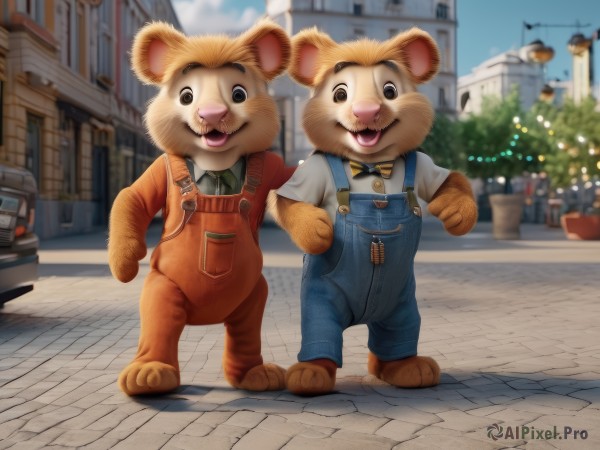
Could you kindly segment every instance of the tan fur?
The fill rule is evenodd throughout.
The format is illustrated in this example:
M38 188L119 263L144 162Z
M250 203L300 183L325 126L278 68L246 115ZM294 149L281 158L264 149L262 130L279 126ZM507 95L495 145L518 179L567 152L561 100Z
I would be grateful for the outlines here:
M365 39L337 44L326 34L314 28L299 32L292 40L292 59L289 72L296 81L313 89L312 95L306 105L303 117L303 127L312 144L320 151L367 163L394 160L420 146L430 130L434 116L433 108L426 97L418 92L416 86L429 80L436 74L439 66L439 52L435 43L426 32L414 28L383 42ZM306 253L319 254L330 248L333 240L333 227L327 213L319 207L277 196L274 216L296 244ZM462 174L452 173L435 194L429 210L441 219L449 233L457 235L467 233L477 221L477 210L468 181ZM368 363L370 373L395 386L408 388L433 386L439 383L441 369L432 358L418 356L390 361L381 361L371 354ZM299 363L288 369L286 380L288 389L296 394L309 395L323 394L331 391L335 384L335 365L334 361L318 359ZM392 83L398 96L385 96L385 89ZM339 98L334 94L340 89L347 96Z
M439 384L441 372L439 366L436 361L429 357L415 356L401 360L389 361L380 361L373 353L369 352L368 359L368 369L369 373L396 387L405 388L421 388L435 386Z
M336 64L341 61L355 62L363 66L371 66L385 60L396 61L404 67L411 68L403 51L405 47L416 39L422 39L431 47L432 55L432 68L427 74L411 77L414 83L423 83L432 78L437 72L439 65L439 51L435 43L428 34L417 28L413 28L383 42L365 39L337 44L326 34L315 27L303 30L292 38L292 57L289 72L299 83L313 87L321 84L330 73ZM313 77L305 77L299 74L299 67L300 63L299 52L304 45L314 46L320 50L316 65L316 72Z
M267 152L280 129L275 101L268 95L267 82L286 69L290 55L290 41L282 28L265 19L235 39L224 36L205 36L187 37L169 25L161 22L147 25L136 36L132 50L132 65L137 76L145 83L156 85L161 89L148 106L145 122L152 139L168 156L159 158L129 187L123 189L115 199L110 216L109 263L114 276L122 282L131 281L138 273L140 260L146 255L145 235L150 222L159 210L163 210L165 238L153 253L140 300L140 337L136 358L121 372L119 387L129 395L170 392L179 386L178 340L185 325L199 325L224 322L226 331L223 365L225 377L234 387L259 391L281 389L285 386L285 370L273 364L264 364L261 354L260 330L268 289L260 270L262 259L257 243L257 229L260 225L268 191L279 188L291 175L278 155ZM203 170L223 170L232 167L241 157L255 153L246 159L246 183L241 193L229 196L211 196L181 190L172 183L190 176L186 163L180 156L188 156ZM223 231L228 226L235 238L235 253L200 245L208 242L207 233ZM227 273L213 273L222 267L221 259L230 258L231 270ZM192 219L182 205L196 201ZM251 205L249 211L240 208L244 201ZM228 277L235 282L221 282L220 276ZM233 96L242 89L245 98Z
M187 37L175 29L172 25L162 22L155 22L146 26L136 35L132 50L132 66L137 76L147 84L161 84L171 79L176 71L180 70L188 64L193 63L199 63L208 68L217 68L229 63L235 62L240 63L255 71L261 72L263 78L268 81L283 72L288 64L291 50L287 37L282 29L269 20L265 19L238 37L233 39L224 35L218 35ZM281 40L283 53L282 61L278 68L270 71L263 71L257 63L257 56L253 48L252 43L269 33L276 33ZM150 44L155 41L163 41L168 47L163 74L153 74L148 65L147 55Z
M468 179L460 173L456 172L452 172L436 192L428 207L429 212L440 219L444 224L445 229L452 235L459 236L466 234L473 228L477 221L478 213L477 207L475 203L471 186Z
M210 35L187 37L166 23L158 22L147 25L137 35L132 46L132 65L137 76L146 83L161 86L158 94L149 104L145 118L146 125L151 137L158 147L167 152L191 157L203 168L213 170L222 170L231 166L240 156L269 148L279 132L279 121L276 105L268 93L266 83L283 71L289 62L291 50L289 39L281 28L269 20L263 20L237 38ZM199 119L198 112L204 105L223 104L230 110L217 127L213 127ZM266 63L256 44L263 39L272 39L280 53L274 66ZM208 147L199 135L206 134L214 129L231 135L226 145L218 150ZM232 101L231 90L235 85L241 85L248 91L249 97L245 102L237 104ZM193 104L185 105L179 104L178 97L185 86L191 88L194 96ZM245 70L245 74L227 65L232 63L241 64ZM163 58L150 57L157 48L162 49ZM203 67L183 72L190 64L199 64Z

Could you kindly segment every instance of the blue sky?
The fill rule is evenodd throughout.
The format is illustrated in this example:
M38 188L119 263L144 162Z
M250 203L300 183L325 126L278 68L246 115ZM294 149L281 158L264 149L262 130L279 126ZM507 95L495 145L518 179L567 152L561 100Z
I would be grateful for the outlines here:
M600 0L457 0L458 31L457 40L458 76L465 75L486 59L507 50L520 48L522 43L523 21L548 25L574 25L579 21L582 26L579 30L589 37L600 25ZM265 0L172 0L185 32L192 33L203 31L210 32L225 32L245 29L264 13ZM565 71L571 72L571 57L566 47L570 36L578 30L574 27L544 27L535 28L525 32L525 44L539 38L555 49L555 57L547 66L547 77L565 79ZM596 84L600 79L600 41L595 41L594 48L596 55L595 70Z

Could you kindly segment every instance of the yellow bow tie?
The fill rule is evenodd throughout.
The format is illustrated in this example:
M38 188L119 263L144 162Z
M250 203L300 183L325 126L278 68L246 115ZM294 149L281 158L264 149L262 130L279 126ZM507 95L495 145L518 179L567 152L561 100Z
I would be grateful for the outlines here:
M361 162L350 160L350 167L353 178L359 175L364 174L374 174L379 175L383 178L388 179L391 177L392 170L394 165L394 161L388 161L379 163L371 164L366 164Z

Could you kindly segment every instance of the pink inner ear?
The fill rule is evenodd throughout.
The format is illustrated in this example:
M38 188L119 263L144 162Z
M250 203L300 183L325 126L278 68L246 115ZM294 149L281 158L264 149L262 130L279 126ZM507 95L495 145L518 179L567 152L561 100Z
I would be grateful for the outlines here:
M410 71L414 76L419 77L428 73L432 67L432 54L430 46L424 41L420 39L416 39L409 44L404 48L404 51L407 56L410 66Z
M300 49L299 54L299 58L298 75L308 80L312 80L316 74L317 62L319 52L318 48L313 45L305 44Z
M261 38L255 43L258 53L259 64L265 72L271 72L276 70L280 67L282 60L282 50L281 45L278 39L274 34L270 33Z
M155 75L162 76L164 72L165 65L165 61L168 50L168 46L163 42L159 40L153 40L149 45L147 54L149 70Z

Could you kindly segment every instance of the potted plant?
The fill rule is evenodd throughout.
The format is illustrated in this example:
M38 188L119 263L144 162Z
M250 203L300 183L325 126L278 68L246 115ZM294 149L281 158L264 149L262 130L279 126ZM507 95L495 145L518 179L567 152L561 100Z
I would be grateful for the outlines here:
M505 98L489 97L483 99L481 112L477 115L472 114L460 122L460 137L467 154L467 172L470 176L483 178L490 192L489 199L492 211L493 236L497 239L519 239L524 197L522 192L516 192L513 188L513 179L525 172L538 171L540 163L536 136L529 134L529 128L522 123L522 119L525 115L520 106L520 98L517 90L513 89Z

